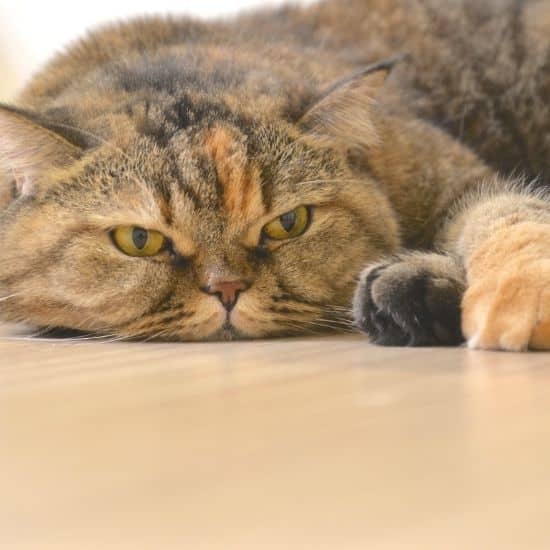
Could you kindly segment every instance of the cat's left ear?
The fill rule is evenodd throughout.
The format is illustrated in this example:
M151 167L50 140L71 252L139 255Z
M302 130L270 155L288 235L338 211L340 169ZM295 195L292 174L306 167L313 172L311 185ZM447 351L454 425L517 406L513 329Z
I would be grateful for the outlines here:
M69 166L81 156L82 150L79 146L57 130L54 125L41 120L39 115L13 107L5 105L0 105L0 206L16 196L35 194L46 174L52 169Z
M379 141L379 136L372 115L376 102L376 97L394 66L402 58L396 58L372 65L333 84L318 97L315 102L299 120L299 124L317 139L348 149L357 148L366 148L376 145Z

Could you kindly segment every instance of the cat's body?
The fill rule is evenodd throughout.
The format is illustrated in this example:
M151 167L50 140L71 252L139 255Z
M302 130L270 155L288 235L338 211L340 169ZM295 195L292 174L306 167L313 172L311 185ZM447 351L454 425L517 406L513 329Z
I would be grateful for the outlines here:
M6 297L2 306L4 318L131 337L181 339L266 336L344 327L354 291L356 322L377 342L400 344L454 343L460 341L460 304L464 290L463 329L473 345L511 349L547 346L544 288L550 215L548 202L501 179L517 175L550 179L550 2L509 0L474 1L333 0L316 5L248 15L231 22L206 23L184 19L144 19L100 30L56 58L22 93L17 108L0 110L0 153L7 178L2 191L0 289ZM154 255L121 247L118 236L131 235L133 248L143 229L162 240ZM389 64L371 65L392 58L396 66L386 80ZM403 249L425 250L411 255Z

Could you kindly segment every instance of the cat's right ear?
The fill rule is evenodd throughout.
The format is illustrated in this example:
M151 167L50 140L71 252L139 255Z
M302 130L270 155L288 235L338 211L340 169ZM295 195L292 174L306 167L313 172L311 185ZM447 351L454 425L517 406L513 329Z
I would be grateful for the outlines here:
M380 141L373 115L377 95L384 84L390 72L402 57L397 57L367 67L360 71L334 83L319 95L300 118L299 123L308 133L319 141L325 142L345 149L354 148L365 149L376 145Z
M62 168L70 165L81 156L82 149L46 123L33 113L9 106L0 104L0 207L6 206L12 200L23 195L32 195L36 193L48 172L55 168Z

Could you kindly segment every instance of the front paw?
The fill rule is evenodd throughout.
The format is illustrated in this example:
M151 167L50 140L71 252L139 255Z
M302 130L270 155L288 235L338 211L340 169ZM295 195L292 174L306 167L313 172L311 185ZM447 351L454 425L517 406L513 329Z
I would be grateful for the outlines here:
M550 349L550 228L547 224L523 223L500 230L474 252L468 264L468 288L463 301L463 331L471 348L515 351L530 349Z
M452 258L436 254L411 254L395 258L390 262L369 267L363 273L354 299L354 313L356 325L367 334L372 342L381 345L410 346L445 345L454 345L463 341L460 320L460 303L463 291L463 272Z

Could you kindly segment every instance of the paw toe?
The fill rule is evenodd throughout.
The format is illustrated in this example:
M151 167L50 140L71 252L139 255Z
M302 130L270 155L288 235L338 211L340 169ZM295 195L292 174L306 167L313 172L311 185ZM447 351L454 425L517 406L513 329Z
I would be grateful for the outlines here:
M356 317L359 328L367 333L372 342L379 344L400 346L453 345L463 341L460 318L461 286L457 282L434 276L425 270L413 270L403 262L391 265L380 265L371 270L364 276L360 291L356 298Z

